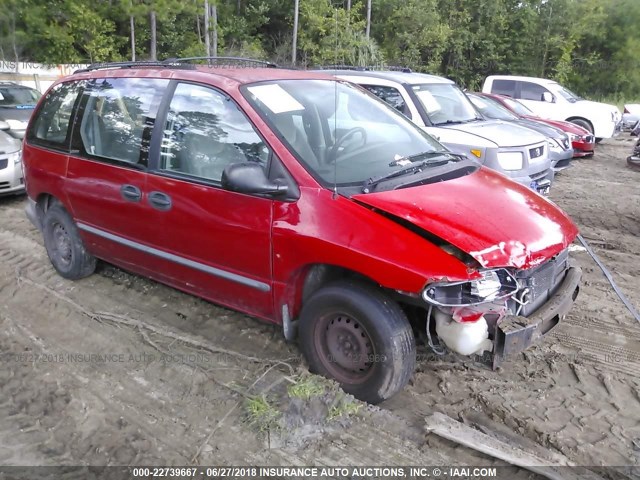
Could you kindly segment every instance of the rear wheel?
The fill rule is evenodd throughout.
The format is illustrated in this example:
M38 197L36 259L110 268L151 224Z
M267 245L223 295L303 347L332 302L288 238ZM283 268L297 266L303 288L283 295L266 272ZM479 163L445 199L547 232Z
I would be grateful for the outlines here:
M96 259L86 251L79 235L78 229L67 211L59 204L55 204L46 211L43 218L43 234L45 246L50 260L55 269L62 277L73 280L83 278L90 275L95 271Z
M311 371L338 381L344 390L362 400L375 404L391 397L407 384L414 371L416 362L415 341L410 324L400 306L377 288L355 282L340 281L328 285L313 294L305 304L300 317L300 338L301 348L308 362Z

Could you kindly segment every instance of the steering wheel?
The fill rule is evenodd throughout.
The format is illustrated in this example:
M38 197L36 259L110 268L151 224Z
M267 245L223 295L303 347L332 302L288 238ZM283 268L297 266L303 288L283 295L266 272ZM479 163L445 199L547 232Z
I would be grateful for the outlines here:
M347 140L357 134L361 134L362 141L360 146L364 146L367 141L367 134L364 128L360 127L356 127L349 130L336 140L335 144L331 148L329 152L328 158L330 163L337 162L337 155L340 148Z

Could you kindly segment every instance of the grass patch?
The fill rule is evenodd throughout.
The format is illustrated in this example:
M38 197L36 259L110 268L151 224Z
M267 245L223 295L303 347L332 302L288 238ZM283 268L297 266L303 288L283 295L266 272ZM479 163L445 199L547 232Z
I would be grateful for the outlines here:
M249 398L246 403L246 408L248 423L259 431L262 432L267 432L279 429L279 421L281 414L279 410L270 403L264 395Z
M305 400L322 395L326 392L326 387L323 381L320 377L309 375L300 378L293 384L287 388L287 392L290 398L296 398Z
M327 418L330 421L334 420L341 417L350 417L357 414L363 405L352 400L343 399L336 405L330 407Z

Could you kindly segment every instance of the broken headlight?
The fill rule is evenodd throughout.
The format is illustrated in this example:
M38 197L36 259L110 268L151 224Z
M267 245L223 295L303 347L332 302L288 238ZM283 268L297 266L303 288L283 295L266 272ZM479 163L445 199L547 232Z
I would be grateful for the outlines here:
M422 294L423 299L429 303L440 306L476 305L511 296L518 291L519 286L514 276L505 268L480 271L482 278L476 280L457 282L435 283L427 285Z

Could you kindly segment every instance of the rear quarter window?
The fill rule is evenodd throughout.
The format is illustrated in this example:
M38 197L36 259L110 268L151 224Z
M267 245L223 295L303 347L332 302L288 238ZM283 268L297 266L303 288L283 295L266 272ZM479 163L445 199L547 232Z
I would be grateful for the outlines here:
M515 92L516 82L513 80L508 80L494 79L492 84L491 93L503 95L511 97L515 97Z
M80 82L65 82L53 87L44 98L40 107L36 112L27 134L27 142L57 150L69 151L70 133L74 109L77 102L81 86Z
M142 78L100 78L91 81L84 89L78 109L78 116L72 142L74 150L79 151L81 155L95 160L118 164L124 166L147 167L151 136L160 103L170 81L164 79Z

